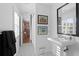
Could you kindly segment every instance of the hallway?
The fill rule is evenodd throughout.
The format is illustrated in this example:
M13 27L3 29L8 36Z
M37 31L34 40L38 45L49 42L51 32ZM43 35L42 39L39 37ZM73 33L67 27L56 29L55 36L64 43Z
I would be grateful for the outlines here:
M22 48L21 46L17 54L15 55L18 56L34 56L34 48L32 43L27 43L29 44L23 44Z

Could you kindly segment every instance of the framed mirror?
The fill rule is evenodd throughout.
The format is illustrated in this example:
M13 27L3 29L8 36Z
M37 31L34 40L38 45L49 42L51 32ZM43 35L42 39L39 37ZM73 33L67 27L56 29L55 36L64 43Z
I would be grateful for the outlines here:
M79 36L79 4L77 3L67 3L63 5L57 9L57 34L71 35L75 36Z

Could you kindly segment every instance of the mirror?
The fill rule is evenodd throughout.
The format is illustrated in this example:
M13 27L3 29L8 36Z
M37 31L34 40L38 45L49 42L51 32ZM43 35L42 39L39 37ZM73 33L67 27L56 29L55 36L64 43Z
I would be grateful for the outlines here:
M59 34L72 35L76 35L76 3L67 3L57 9L57 33Z

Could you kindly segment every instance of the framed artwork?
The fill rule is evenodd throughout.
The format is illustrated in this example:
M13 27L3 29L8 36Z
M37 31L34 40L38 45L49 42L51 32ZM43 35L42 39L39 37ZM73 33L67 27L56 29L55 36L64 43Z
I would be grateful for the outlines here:
M38 33L37 31L38 35L47 35L48 33L48 26L38 26Z
M48 24L48 16L44 15L38 15L38 24Z

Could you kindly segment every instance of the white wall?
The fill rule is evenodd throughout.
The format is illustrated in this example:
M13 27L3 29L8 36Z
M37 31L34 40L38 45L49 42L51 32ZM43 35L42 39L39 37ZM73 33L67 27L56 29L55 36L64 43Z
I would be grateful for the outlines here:
M22 14L28 13L29 14L35 13L36 12L35 7L36 9L35 5L37 4L33 3L19 3L15 5L17 6L17 7Z
M58 37L57 36L57 8L58 8L64 4L65 3L53 3L52 6L52 18L50 24L51 22L51 30L50 34L51 32L51 37L54 38Z
M51 49L51 47L49 41L47 39L50 35L50 27L51 13L51 6L44 4L40 3L42 4L38 3L40 4L36 4L36 14L39 15L47 15L48 17L48 25L41 25L37 24L37 21L38 17L36 20L36 51L37 55L52 55L51 52L52 54ZM37 32L37 26L48 26L48 35L38 35Z
M14 30L14 12L13 14L14 11L18 12L18 11L14 4L6 3L0 3L0 31L7 30ZM16 48L18 52L19 49L19 37L17 37L16 40Z
M19 11L16 6L14 5L14 9L13 8L14 16L13 16L13 20L15 21L13 22L14 24L13 24L14 26L13 27L14 27L14 31L15 31L15 37L16 37L16 50L18 54L19 48L20 48L20 28L19 27L20 27L20 23L19 23L20 22L20 15L19 15ZM18 29L18 31L16 30L16 26L17 26ZM15 15L17 15L15 16ZM15 23L14 22L15 22ZM16 25L15 25L16 24ZM18 27L19 26L19 27Z
M0 4L0 31L3 30L13 30L13 4Z

